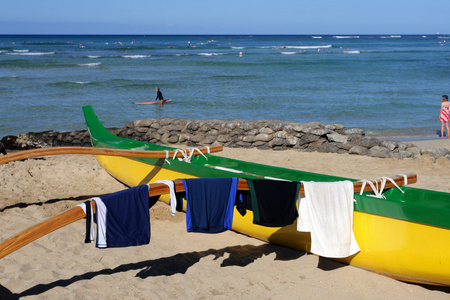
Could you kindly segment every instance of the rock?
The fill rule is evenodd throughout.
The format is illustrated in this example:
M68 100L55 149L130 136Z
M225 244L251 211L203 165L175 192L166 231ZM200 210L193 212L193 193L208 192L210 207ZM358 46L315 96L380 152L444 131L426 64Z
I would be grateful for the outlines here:
M333 130L339 130L339 131L347 129L346 128L346 126L339 124L331 124L336 128Z
M226 122L224 128L226 128L232 130L239 126L239 122L236 122L232 121L230 122Z
M254 136L258 134L259 133L257 129L253 129L249 130L246 134L249 135L253 135Z
M272 150L277 151L283 151L288 149L287 147L283 146L276 146L272 148Z
M143 119L145 120L140 120L134 121L134 127L150 127L155 120L153 119Z
M379 146L379 142L378 139L371 137L373 138L363 138L358 144L369 149L375 147L375 146Z
M195 143L199 143L204 140L205 136L202 134L197 134L190 137L192 138L190 140Z
M400 151L398 152L390 152L388 156L388 158L395 158L399 159L412 158L414 157L414 153L413 152L405 151Z
M325 143L326 143L326 140L321 138L316 141L309 144L308 147L313 148L311 149L317 150L318 148L319 147Z
M212 129L212 125L208 123L205 123L201 125L200 128L201 131L206 132L210 131Z
M320 145L317 150L318 152L331 153L336 153L340 150L339 149L335 144L331 143L327 143Z
M260 141L267 142L271 140L273 136L269 134L263 133L259 133L261 134L256 135L254 139L256 141Z
M253 125L253 123L251 122L242 122L240 126L240 128L244 130L244 131L248 131L254 128Z
M248 136L244 136L242 140L242 141L250 143L253 143L255 140L255 136L253 135L246 135Z
M220 135L217 137L217 141L221 143L225 143L230 141L231 139L231 137L227 135Z
M375 146L371 148L370 148L368 152L368 156L382 158L387 158L390 152L387 148L379 146Z
M258 130L260 131L257 131L261 134L265 134L269 135L275 132L274 131L274 130L270 128L264 127Z
M163 126L163 127L168 125L172 123L175 119L176 121L176 119L168 117L166 117L158 119L161 126Z
M292 128L293 131L299 132L303 132L303 130L304 130L309 126L306 124L292 124L294 125L289 125L289 131ZM288 131L287 127L286 130Z
M212 144L216 141L217 137L218 136L212 135L208 135L203 141L203 143L208 145Z
M402 142L399 142L397 147L399 151L404 151L409 147L415 146L414 144Z
M326 129L332 131L336 130L336 126L332 124L324 124L324 129Z
M245 148L250 148L252 144L252 143L241 141L239 141L235 144Z
M299 138L294 137L290 137L286 139L285 144L286 146L291 147L297 145L298 139Z
M161 128L161 125L159 123L155 122L151 124L150 127L150 128L159 129Z
M366 155L368 155L367 154L369 150L363 146L357 145L349 149L349 154Z
M333 134L327 134L327 139L331 142L343 143L347 143L348 139L348 137L347 136L336 133L331 133Z
M266 142L258 141L256 143L255 141L252 145L253 147L257 147L257 148L261 147L265 146L264 147L268 148L267 144Z
M240 128L237 128L228 133L231 136L241 136L245 134L245 131L244 130Z
M389 149L391 151L395 150L398 146L398 142L394 141L386 140L381 142L381 146L385 147Z
M438 146L433 146L435 147L421 149L420 152L423 155L431 155L435 160L450 153L450 151L445 148Z
M311 134L313 134L319 136L323 136L328 134L332 132L332 130L323 128L319 128L321 129L314 129L308 132Z
M208 135L212 135L215 136L219 135L219 131L216 129L212 129L208 132L207 133Z
M275 133L274 137L277 138L281 138L286 139L288 135L287 136L287 132L283 131L279 131Z
M138 132L142 133L146 133L149 129L148 127L142 127L138 126L140 127L135 127L135 130Z
M308 135L310 134L303 136L298 142L298 146L300 146L314 142L318 140L319 140L320 137L316 135Z
M182 133L181 135L180 133L179 140L179 141L177 142L182 143L186 141L190 141L190 134L186 133Z
M159 140L161 139L161 135L155 131L156 132L151 132L150 135L150 139L154 139Z
M283 128L284 124L281 122L274 122L270 124L270 127L274 132L279 131Z
M310 133L312 130L319 129L323 128L322 124L318 122L312 122L308 123L303 125L305 125L301 130L301 132L306 133Z
M200 123L197 121L191 121L186 124L185 128L192 131L197 131L200 126Z
M285 131L289 133L291 133L295 131L292 125L290 124L288 124L284 126L283 129Z
M274 138L269 144L269 146L281 146L285 144L285 140L287 139L281 138Z
M336 143L336 146L341 149L345 150L347 152L353 147L356 145L354 143L350 143L346 142L348 143Z

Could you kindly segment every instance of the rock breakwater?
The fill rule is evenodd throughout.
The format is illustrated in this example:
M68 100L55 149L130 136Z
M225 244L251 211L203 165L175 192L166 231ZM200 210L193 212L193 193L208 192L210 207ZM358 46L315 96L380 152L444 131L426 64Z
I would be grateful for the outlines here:
M157 119L147 119L128 122L124 128L117 128L109 129L112 133L118 136L151 143L168 145L175 144L185 144L189 146L221 144L226 147L234 147L268 149L277 151L291 149L309 152L315 151L329 153L346 153L356 155L364 155L382 158L414 158L421 155L429 155L434 159L444 156L450 159L450 151L442 147L423 149L411 143L388 140L380 140L374 137L367 136L364 130L357 128L347 128L343 125L314 122L308 123L299 123L283 121L264 120L260 121L216 120L201 121L166 117ZM10 149L22 149L61 146L91 146L88 131L63 132L48 131L35 133L22 133L17 137L9 136L2 139L3 143Z

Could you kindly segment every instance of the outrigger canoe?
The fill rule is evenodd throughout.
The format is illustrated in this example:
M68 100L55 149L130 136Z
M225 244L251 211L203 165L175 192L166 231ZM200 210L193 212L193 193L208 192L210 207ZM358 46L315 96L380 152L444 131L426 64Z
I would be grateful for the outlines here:
M383 198L374 198L368 186L363 181L300 171L246 162L213 155L207 152L220 151L221 146L210 149L190 149L190 153L169 147L136 141L115 136L108 131L99 121L91 106L86 106L83 110L94 148L88 150L75 147L62 149L38 150L18 154L0 163L41 155L68 154L96 154L99 162L110 174L130 187L163 179L175 180L178 192L184 188L179 178L218 177L240 177L238 189L243 190L249 189L244 178L255 178L278 179L296 181L312 181L329 182L345 180L353 181L355 186L353 230L361 251L349 257L335 260L362 268L400 280L425 284L450 286L450 256L448 252L450 244L450 194L446 193L408 187L399 187L388 181L382 190ZM265 241L305 252L310 252L311 245L310 233L298 232L296 223L283 227L267 227L253 224L253 212L248 210L244 217L235 211L232 226L233 230ZM16 236L5 240L0 245L0 258L5 256L48 233L85 217L81 207L75 207L69 211L24 231ZM149 196L161 196L160 200L169 203L169 189L163 184L151 184ZM398 185L416 182L417 178L414 174L395 177L393 181ZM372 184L380 185L380 180L374 180ZM201 155L194 155L195 150ZM363 188L363 193L356 193ZM304 193L301 186L300 193Z
M425 284L450 286L450 256L448 251L450 247L450 193L441 192L402 186L403 193L397 188L385 189L383 198L372 197L370 191L361 194L355 189L354 217L353 230L361 251L353 256L336 260L400 280ZM188 161L177 159L161 159L108 156L98 155L97 160L112 176L130 187L165 179L174 180L182 178L223 177L282 179L294 181L306 181L329 182L346 180L357 181L353 179L294 170L231 159L209 154L194 156ZM249 210L245 216L235 213L232 226L233 230L265 241L306 252L310 251L311 245L310 234L296 231L296 224L277 228L253 224L253 213ZM91 106L84 106L83 110L87 126L89 130L93 147L147 151L171 151L175 148L118 137L109 132L98 119ZM168 204L168 195L159 198Z

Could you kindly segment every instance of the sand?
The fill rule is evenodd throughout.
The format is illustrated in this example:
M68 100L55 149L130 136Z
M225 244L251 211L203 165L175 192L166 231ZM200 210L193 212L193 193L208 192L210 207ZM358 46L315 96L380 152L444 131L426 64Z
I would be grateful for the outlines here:
M324 299L450 299L450 289L424 286L401 282L354 267L345 265L312 255L269 244L231 231L212 235L186 232L184 214L180 213L172 217L166 204L158 203L151 210L151 241L149 245L137 247L98 250L92 245L84 244L84 221L78 221L37 240L0 260L0 299L13 299L23 297L27 299ZM0 165L0 196L0 240L10 237L29 227L69 209L91 197L114 192L125 188L102 169L92 156L66 155L32 159ZM251 149L226 149L218 155L255 162L340 176L370 179L402 173L418 173L418 182L413 186L429 189L450 192L450 160L442 158L434 162L427 155L414 160L381 159L340 154L306 153L295 151L275 151ZM448 141L439 141L440 145L449 146Z

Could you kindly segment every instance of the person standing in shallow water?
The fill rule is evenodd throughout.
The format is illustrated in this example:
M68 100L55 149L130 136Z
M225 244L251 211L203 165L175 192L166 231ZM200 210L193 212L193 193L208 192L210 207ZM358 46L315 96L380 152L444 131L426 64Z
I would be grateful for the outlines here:
M443 95L442 98L441 108L439 118L441 122L441 139L445 138L444 137L444 125L445 125L447 132L447 136L448 140L450 138L449 134L450 134L449 126L449 122L450 116L449 117L450 103L447 95Z
M156 89L157 95L155 101L159 101L161 107L162 105L163 107L164 99L162 93L159 88L158 86Z

